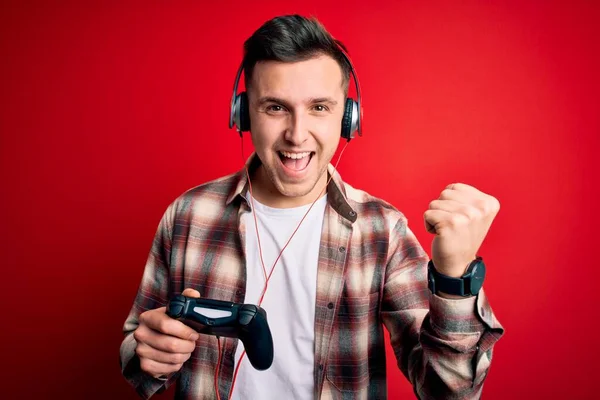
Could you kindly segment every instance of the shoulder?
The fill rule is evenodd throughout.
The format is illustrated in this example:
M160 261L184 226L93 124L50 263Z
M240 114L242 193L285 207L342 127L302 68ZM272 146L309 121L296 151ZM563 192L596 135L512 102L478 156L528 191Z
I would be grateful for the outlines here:
M405 229L407 224L407 218L399 209L387 201L379 197L373 195L363 190L354 187L347 182L343 182L344 191L349 205L354 209L357 214L357 222L361 225L367 224L370 229L384 229L390 231L394 229Z
M194 201L215 200L219 201L221 198L224 204L228 197L235 189L240 179L239 173L233 173L198 185L187 190L180 195L178 197L175 201Z
M344 182L344 187L348 204L357 212L357 218L353 225L353 239L363 247L375 253L385 251L388 257L399 255L402 259L427 258L427 254L419 241L409 226L408 220L405 214L387 201L372 195L365 191L357 189Z
M211 219L218 218L224 212L227 207L227 200L236 189L240 181L239 173L232 173L198 185L190 188L186 190L173 199L167 208L166 213L168 218L172 220L182 218L190 220L200 215L205 219Z

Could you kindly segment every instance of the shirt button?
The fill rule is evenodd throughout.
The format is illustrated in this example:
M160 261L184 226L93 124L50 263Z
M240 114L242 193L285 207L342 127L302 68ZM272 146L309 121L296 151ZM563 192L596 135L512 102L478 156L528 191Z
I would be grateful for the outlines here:
M319 370L323 370L323 364L319 364Z
M339 247L339 252L345 252L346 248L344 246L340 246L342 247Z
M350 211L349 214L349 216L353 217L356 216L356 212L352 211Z
M327 306L329 309L333 309L334 305L331 301L330 304L329 302Z

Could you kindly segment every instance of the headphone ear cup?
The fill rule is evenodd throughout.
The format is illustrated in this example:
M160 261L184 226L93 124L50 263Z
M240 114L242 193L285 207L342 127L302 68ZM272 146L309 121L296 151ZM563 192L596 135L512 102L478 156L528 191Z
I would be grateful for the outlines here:
M353 124L353 116L354 100L350 98L347 98L345 104L344 113L342 121L341 137L348 140L352 138L352 133L356 128Z
M243 92L239 94L240 99L238 111L239 113L239 128L241 132L245 132L250 131L250 122L249 109L248 100L246 92Z

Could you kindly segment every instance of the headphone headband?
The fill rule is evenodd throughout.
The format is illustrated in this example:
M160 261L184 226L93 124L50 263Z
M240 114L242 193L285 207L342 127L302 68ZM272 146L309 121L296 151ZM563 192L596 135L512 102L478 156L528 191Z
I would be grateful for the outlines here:
M362 137L362 122L361 124L362 117L361 98L361 94L359 82L352 62L350 58L343 48L340 45L336 40L335 42L338 48L350 66L350 71L353 77L355 85L357 95L358 113L359 113L357 121L357 129L358 135Z
M234 121L234 117L236 110L235 111L236 106L235 101L237 93L238 84L243 70L243 62L242 60L238 69L236 76L235 83L234 81L233 94L231 100L230 116L229 123L229 129L233 128Z

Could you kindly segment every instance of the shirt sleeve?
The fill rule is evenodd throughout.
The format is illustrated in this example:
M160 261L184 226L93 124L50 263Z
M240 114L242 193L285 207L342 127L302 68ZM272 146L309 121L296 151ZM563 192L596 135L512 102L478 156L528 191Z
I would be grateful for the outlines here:
M169 269L171 252L173 217L174 204L171 204L164 213L159 223L144 270L141 282L132 306L123 326L124 338L120 347L120 359L121 371L124 377L144 400L150 398L153 394L162 392L174 382L178 374L171 374L165 379L158 379L153 377L141 370L139 359L135 352L136 342L133 333L139 325L139 316L143 312L165 306L168 299L169 283Z
M494 345L504 333L504 329L497 320L482 289L477 296L461 299L447 299L432 294L427 287L427 264L429 258L404 220L400 220L393 230L390 241L390 255L386 271L381 311L383 322L390 334L391 343L400 369L413 385L414 392L419 399L480 399L484 382L490 368Z

